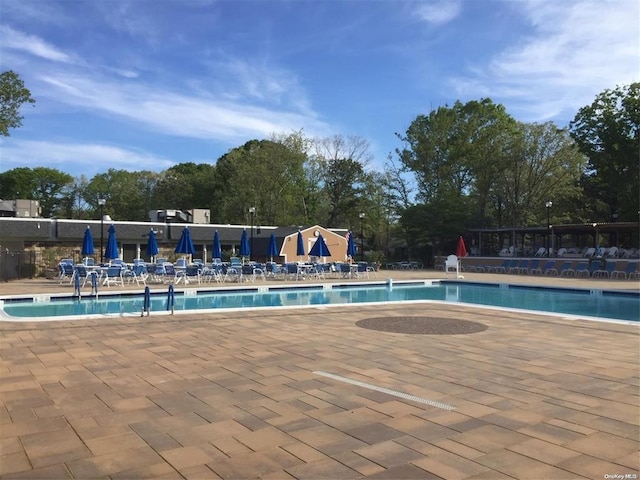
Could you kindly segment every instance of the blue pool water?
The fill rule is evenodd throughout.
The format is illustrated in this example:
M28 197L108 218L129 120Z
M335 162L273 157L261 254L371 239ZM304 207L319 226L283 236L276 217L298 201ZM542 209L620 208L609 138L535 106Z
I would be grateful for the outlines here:
M391 287L383 283L359 285L327 285L323 286L254 288L231 290L209 290L191 291L187 294L175 291L175 311L182 311L319 305L353 304L380 302L397 302L427 300L453 302L529 310L581 316L634 321L640 321L640 295L636 292L630 292L527 287L508 285L445 282L432 284L420 282L407 284L396 283ZM31 299L5 299L2 306L5 314L12 317L58 317L127 314L140 314L143 307L143 296L141 292L134 294L105 295L97 299L85 296L79 301L71 297L38 297ZM167 292L151 294L151 312L157 312L167 310Z

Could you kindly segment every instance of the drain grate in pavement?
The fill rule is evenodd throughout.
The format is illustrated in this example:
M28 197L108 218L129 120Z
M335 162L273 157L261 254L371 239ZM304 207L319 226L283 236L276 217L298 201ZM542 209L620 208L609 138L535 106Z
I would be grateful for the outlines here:
M374 330L393 333L439 335L469 334L485 331L489 326L477 322L455 319L423 316L417 317L376 317L361 320L355 323L358 327Z

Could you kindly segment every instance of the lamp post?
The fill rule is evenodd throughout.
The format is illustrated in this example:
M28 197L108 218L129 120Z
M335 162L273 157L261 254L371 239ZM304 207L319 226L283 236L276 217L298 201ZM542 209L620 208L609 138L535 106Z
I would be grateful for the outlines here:
M553 202L548 200L545 204L545 206L547 210L547 256L549 257L551 256L550 251L550 211L553 204Z
M251 228L250 249L252 255L254 251L254 235L253 231L254 219L256 211L256 207L250 207L248 211L250 215L251 219Z
M100 259L101 265L103 262L103 257L104 253L103 246L103 240L104 218L104 206L106 203L106 199L102 198L98 198L98 203L100 207L101 230L100 241Z
M364 261L364 224L365 212L360 212L359 216L361 223L361 261Z

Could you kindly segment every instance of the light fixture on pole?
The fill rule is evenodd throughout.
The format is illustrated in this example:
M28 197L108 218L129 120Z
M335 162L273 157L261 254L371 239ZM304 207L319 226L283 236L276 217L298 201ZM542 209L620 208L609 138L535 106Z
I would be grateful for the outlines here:
M103 262L103 254L104 256L103 241L104 219L104 207L106 203L106 199L102 198L98 198L98 204L100 207L101 230L100 241L100 259L101 265Z
M544 204L547 210L547 256L551 257L550 250L550 233L551 235L550 228L550 211L553 204L553 202L552 201L548 201Z
M364 224L365 212L360 212L359 216L361 223L361 261L364 261Z
M256 211L256 207L250 207L248 210L249 213L251 218L251 228L250 249L252 255L254 251L254 235L253 231L254 219Z

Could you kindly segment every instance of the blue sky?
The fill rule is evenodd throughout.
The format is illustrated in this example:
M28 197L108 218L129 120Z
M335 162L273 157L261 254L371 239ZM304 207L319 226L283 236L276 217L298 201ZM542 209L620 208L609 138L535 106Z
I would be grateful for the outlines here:
M394 133L404 132L415 117L440 106L488 97L504 105L514 118L527 122L551 120L564 127L582 106L589 105L602 90L640 80L640 9L638 0L323 0L255 1L218 0L102 1L0 0L0 71L13 70L19 74L38 103L23 107L23 126L0 140L0 172L20 166L56 168L73 175L91 177L110 168L159 171L181 162L214 163L223 153L252 139L301 130L309 137L358 136L370 142L371 168L381 168L388 154L402 145Z

